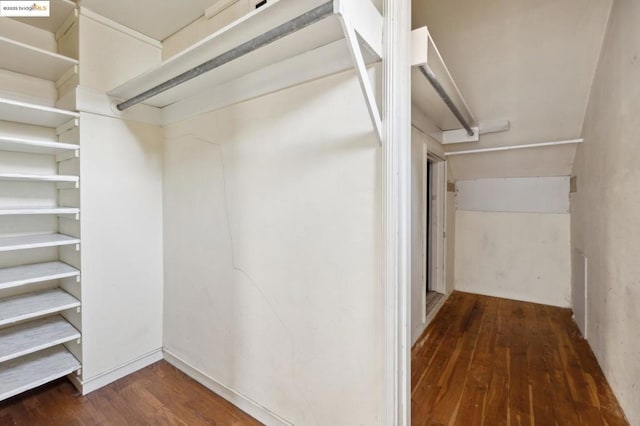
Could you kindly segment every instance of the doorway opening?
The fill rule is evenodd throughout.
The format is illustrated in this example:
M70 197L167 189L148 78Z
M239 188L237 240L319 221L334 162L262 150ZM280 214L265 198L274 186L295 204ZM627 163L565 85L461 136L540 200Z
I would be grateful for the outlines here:
M446 294L444 270L445 265L444 250L445 208L446 184L446 162L430 153L425 156L424 173L424 237L423 242L424 258L424 320L426 324L443 301Z

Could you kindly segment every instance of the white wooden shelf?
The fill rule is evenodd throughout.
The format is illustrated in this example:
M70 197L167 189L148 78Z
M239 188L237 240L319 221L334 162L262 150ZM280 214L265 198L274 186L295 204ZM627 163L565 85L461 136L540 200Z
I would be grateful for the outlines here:
M78 215L80 208L62 207L38 208L22 208L0 209L0 216L6 216L29 215L59 215L63 216L70 215Z
M76 277L80 275L79 270L67 264L58 261L50 262L26 265L19 266L0 269L0 290L35 283L65 278L72 277Z
M45 18L41 17L12 18L22 22L53 33L60 29L63 24L76 7L76 4L70 0L50 0L50 16Z
M6 325L59 312L81 306L80 302L70 294L61 289L55 289L25 294L4 299L0 299L0 326Z
M170 123L204 111L219 108L349 69L356 68L372 118L379 122L379 115L364 65L381 60L382 40L382 17L370 0L353 0L333 3L326 0L274 0L248 14L146 72L109 91L108 95L121 100L127 100L215 58L223 64L191 80L179 84L144 101L145 105L164 109L164 122ZM329 6L329 14L300 29L296 28L295 32L285 32L284 36L254 50L248 45L277 28L282 28L301 16L325 6ZM226 63L223 55L234 58Z
M0 401L80 370L81 364L64 345L81 338L81 333L60 314L75 308L80 312L81 301L61 288L50 288L59 280L67 278L79 282L80 271L60 260L0 268L0 291L10 289L12 296L0 299ZM15 134L19 126L10 131L0 132L0 154L10 152L50 155L57 163L79 157L78 132L68 133L78 126L79 112L15 100L0 96L0 121L25 124L53 129L50 136L34 137L26 134ZM0 70L55 83L56 87L66 84L73 84L69 79L78 73L79 60L0 35ZM48 0L49 16L10 18L49 32L58 39L78 21L76 0ZM62 234L41 234L0 238L0 253L41 248L70 247L66 250L79 250L80 239ZM45 207L18 205L5 199L6 207L0 209L0 217L49 215L67 219L79 220L80 208L63 206L74 203L57 202L55 196ZM24 172L0 172L0 182L46 183L59 189L78 188L80 179L77 173L34 173L23 168ZM28 190L31 186L11 183L12 188ZM38 290L28 285L51 282ZM57 141L56 133L64 142ZM24 259L21 263L34 262Z
M34 388L72 373L80 369L80 363L64 346L60 345L55 347L51 348L4 363L0 365L0 401Z
M63 143L52 141L37 140L11 137L4 136L0 136L0 150L4 151L54 155L64 154L70 152L77 151L81 148L78 144Z
M39 126L55 128L75 118L79 118L79 113L75 112L12 100L8 99L0 98L0 120L29 124Z
M0 68L10 71L55 82L66 72L71 68L78 65L78 61L67 57L3 37L0 37Z
M30 235L14 237L8 237L0 238L0 252L7 251L53 247L79 244L81 239L63 234L37 234L35 235Z
M77 184L79 181L79 176L63 175L46 175L32 174L10 173L0 173L0 181L9 181L32 182L42 182L65 183L73 183Z
M81 335L72 325L59 315L56 315L20 324L16 326L5 328L0 330L0 363L4 362L39 351L58 345L79 339Z

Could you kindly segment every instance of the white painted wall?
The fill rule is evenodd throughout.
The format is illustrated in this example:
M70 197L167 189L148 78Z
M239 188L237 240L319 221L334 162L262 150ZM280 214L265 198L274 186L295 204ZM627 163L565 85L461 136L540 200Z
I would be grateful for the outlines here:
M159 127L82 112L80 120L81 160L81 207L83 334L83 380L88 390L107 383L128 371L119 369L155 351L158 356L162 346L163 226L162 178L163 170L163 131ZM80 19L80 85L101 94L138 71L159 62L160 49L82 15Z
M156 45L143 41L143 38L134 37L131 30L124 32L86 15L81 13L80 20L80 86L93 89L101 93L105 93L126 81L142 73L161 61L161 49Z
M570 303L570 283L571 277L569 214L512 213L467 211L456 211L455 249L455 289L462 291L558 306L568 307Z
M162 131L158 127L89 114L81 113L81 218L83 302L83 381L89 381L99 375L161 348L162 344L162 286L163 282L162 253L163 230L162 225Z
M465 180L456 182L455 288L462 291L565 307L570 303L571 270L570 265L569 177L525 177L519 178Z
M640 424L640 364L637 357L640 352L640 334L637 329L640 322L640 263L637 256L640 251L640 228L637 223L640 212L640 146L638 142L638 130L640 126L640 110L637 103L640 96L640 3L632 0L615 0L613 4L610 21L583 128L584 144L578 148L574 173L578 178L578 192L572 195L572 245L585 254L588 260L588 312L587 325L589 342L626 414L631 425Z
M263 422L278 423L272 412L285 422L300 425L375 425L381 422L382 370L382 290L381 286L382 230L380 153L356 78L351 71L190 119L166 128L164 190L165 280L164 313L164 346L167 352L198 371L199 379L213 387L222 386Z

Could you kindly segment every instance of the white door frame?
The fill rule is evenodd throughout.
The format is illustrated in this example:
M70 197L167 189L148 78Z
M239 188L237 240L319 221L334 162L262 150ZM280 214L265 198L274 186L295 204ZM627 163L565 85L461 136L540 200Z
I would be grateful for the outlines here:
M423 195L422 212L423 226L422 245L423 253L422 258L423 270L422 274L423 282L426 282L427 270L427 255L428 231L427 226L431 225L431 234L436 236L432 241L431 263L432 267L430 281L433 285L433 290L441 294L446 294L445 275L445 243L446 209L447 179L447 166L445 160L433 153L427 151L427 147L425 143L423 159ZM432 199L428 200L426 196L427 192L428 172L427 162L432 162L433 174L431 184L431 191ZM427 224L427 205L431 201L432 224ZM425 302L424 318L426 321L426 299Z
M383 342L382 426L410 426L410 401L411 299L410 282L411 216L411 84L410 63L411 41L411 0L384 0L383 69L383 100L382 104L383 132L382 162L383 166L383 312L384 327Z

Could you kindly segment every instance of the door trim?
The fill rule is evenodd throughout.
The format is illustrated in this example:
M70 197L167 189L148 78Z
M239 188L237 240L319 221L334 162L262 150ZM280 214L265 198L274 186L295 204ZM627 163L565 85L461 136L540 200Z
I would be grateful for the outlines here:
M410 72L411 34L411 0L384 0L383 55L383 100L382 104L383 128L382 162L383 168L383 254L382 289L383 295L382 416L380 424L386 426L409 426L411 421L410 395L411 307L410 267L411 237L411 80Z

